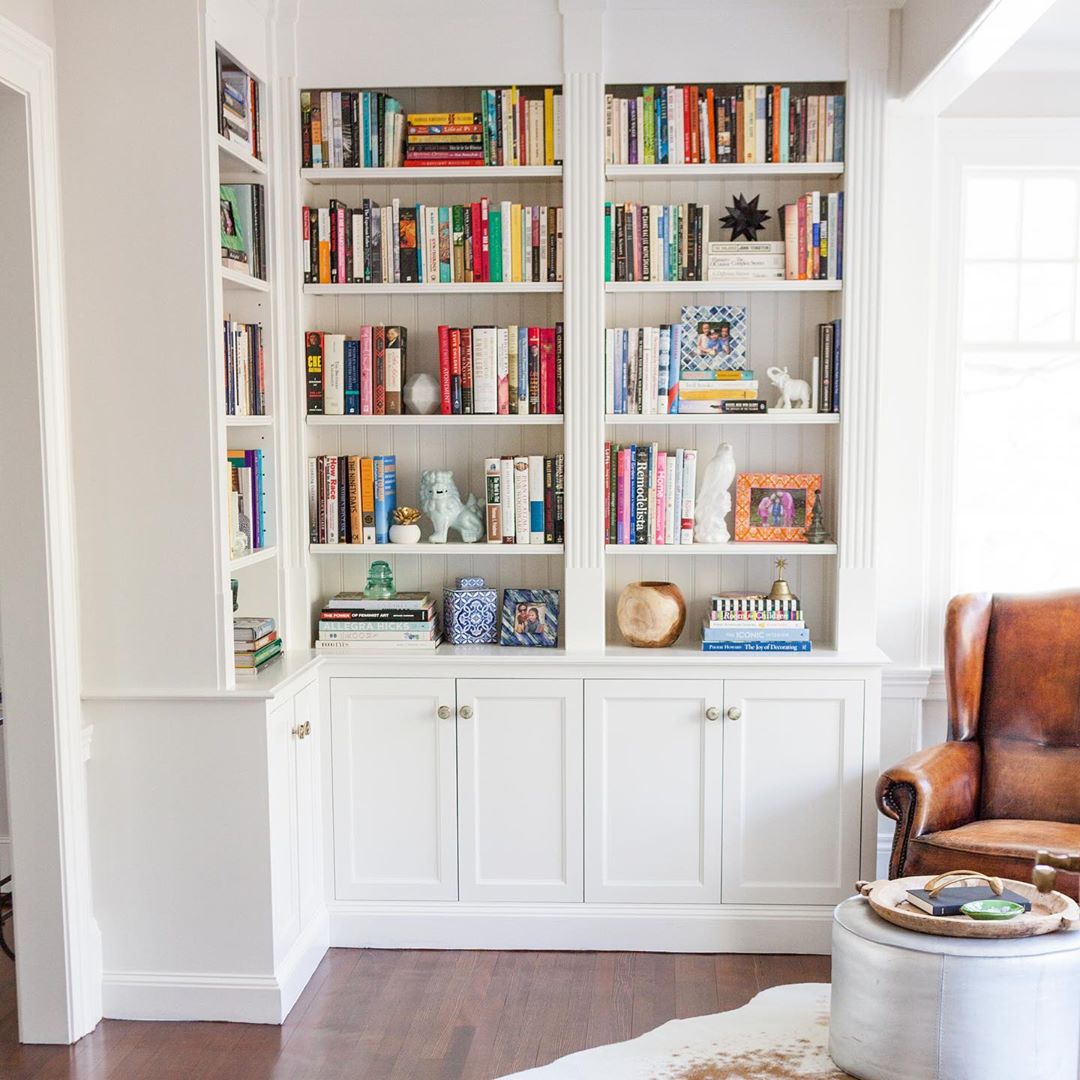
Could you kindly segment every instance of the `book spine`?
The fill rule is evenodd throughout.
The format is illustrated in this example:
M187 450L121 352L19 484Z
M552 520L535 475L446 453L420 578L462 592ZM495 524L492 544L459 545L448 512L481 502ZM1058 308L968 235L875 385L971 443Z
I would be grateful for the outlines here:
M439 325L437 333L438 339L439 372L440 394L440 412L444 415L451 415L453 411L451 385L450 334L450 328L446 325Z
M384 402L386 415L402 415L402 389L406 376L407 329L403 326L388 326L384 332L385 345L384 378Z
M380 324L372 327L373 347L373 415L386 415L386 328Z
M461 328L460 333L461 396L462 406L461 410L464 415L472 415L475 411L474 396L474 370L472 340L472 328Z
M487 543L502 543L501 499L502 465L500 458L486 458L485 463L486 534Z
M323 364L323 333L312 331L306 334L307 380L307 411L309 415L322 415L324 411Z
M529 507L530 544L544 544L546 537L544 517L544 460L542 456L532 455L527 458L527 484Z
M541 381L540 362L540 327L528 327L528 413L536 415L541 413L540 390Z
M504 544L512 544L517 542L516 503L515 492L514 460L511 456L500 458L501 480L500 489L502 538Z
M518 544L531 544L531 530L529 484L529 458L524 456L518 456L513 459L513 466L514 486L513 490L516 540Z
M543 475L542 479L543 499L543 509L544 543L555 544L555 493L554 489L555 481L555 458L546 456L543 460Z

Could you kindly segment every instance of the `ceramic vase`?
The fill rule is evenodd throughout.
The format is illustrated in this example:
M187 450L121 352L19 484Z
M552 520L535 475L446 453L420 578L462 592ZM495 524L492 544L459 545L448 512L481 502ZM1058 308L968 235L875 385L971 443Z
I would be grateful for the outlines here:
M646 581L631 583L625 587L618 598L616 616L620 632L631 646L646 648L661 648L670 646L677 640L685 625L686 607L682 593L675 584L667 582Z
M419 524L392 524L389 529L389 543L401 545L419 543L421 536L421 530Z
M413 375L407 380L403 389L403 398L407 414L418 415L431 415L439 411L440 403L440 388L438 380L432 375L424 371Z

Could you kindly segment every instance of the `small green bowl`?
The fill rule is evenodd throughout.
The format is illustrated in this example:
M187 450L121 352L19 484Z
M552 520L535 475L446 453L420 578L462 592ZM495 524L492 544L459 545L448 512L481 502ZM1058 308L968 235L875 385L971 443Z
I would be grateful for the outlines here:
M1022 905L1011 901L995 899L988 899L969 902L961 908L962 913L973 919L979 920L1000 921L1009 920L1022 913L1025 909Z

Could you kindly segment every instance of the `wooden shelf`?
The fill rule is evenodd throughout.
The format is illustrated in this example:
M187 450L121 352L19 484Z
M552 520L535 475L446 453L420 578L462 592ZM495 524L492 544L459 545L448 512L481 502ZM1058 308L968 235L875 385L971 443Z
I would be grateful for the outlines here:
M431 415L345 415L308 415L305 420L309 426L360 426L445 427L497 426L502 427L563 426L563 415L449 415L435 414Z
M271 427L273 422L271 415L230 415L226 414L225 421L227 427Z
M818 413L800 410L772 410L763 414L664 414L648 415L626 414L607 414L604 422L609 425L695 425L702 424L722 426L727 425L771 425L820 426L839 425L840 413Z
M562 556L563 544L525 545L487 543L483 541L472 544L457 542L438 544L423 541L415 545L377 544L373 545L355 544L309 544L309 551L314 554L349 555L362 555L384 557L395 555L444 556L507 557L518 556Z
M276 558L278 549L274 546L270 546L253 551L241 557L230 560L229 567L231 571L235 571Z
M460 166L456 167L340 168L301 168L301 178L313 184L323 184L393 182L424 183L452 181L472 181L481 183L493 180L527 181L541 179L562 179L562 166Z
M609 293L686 293L765 292L824 292L841 291L842 280L731 280L727 281L618 281L605 283L605 291Z
M233 289L248 290L265 293L271 291L268 281L235 271L222 266L220 271L223 287L227 289Z
M418 295L459 294L463 295L519 293L562 293L563 282L459 282L455 283L390 283L368 284L356 283L334 284L304 284L303 289L305 295Z
M723 179L727 178L838 177L844 173L844 163L792 163L780 164L752 163L661 165L606 165L606 175L608 180L627 179L671 179L675 180L695 178Z
M269 174L266 163L256 158L239 145L218 134L217 141L220 176L242 176L246 181L256 176L265 177Z
M724 544L657 545L653 544L605 544L605 554L620 556L648 555L657 556L744 556L748 555L781 556L835 556L838 546L834 543L815 544L778 542L732 542Z

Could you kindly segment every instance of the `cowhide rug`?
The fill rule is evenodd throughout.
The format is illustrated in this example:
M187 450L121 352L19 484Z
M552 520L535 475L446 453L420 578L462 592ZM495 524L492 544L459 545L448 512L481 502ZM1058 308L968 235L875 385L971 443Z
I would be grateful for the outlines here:
M572 1054L546 1066L513 1074L517 1080L842 1080L848 1076L833 1065L827 1053L830 993L828 984L794 984L766 989L741 1009L688 1019L672 1020L635 1039Z

